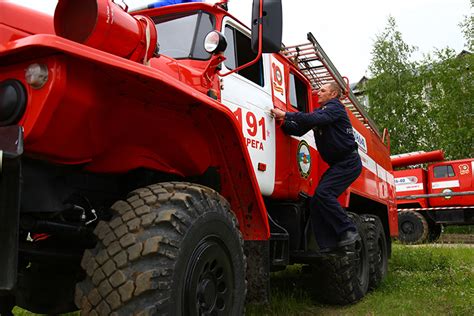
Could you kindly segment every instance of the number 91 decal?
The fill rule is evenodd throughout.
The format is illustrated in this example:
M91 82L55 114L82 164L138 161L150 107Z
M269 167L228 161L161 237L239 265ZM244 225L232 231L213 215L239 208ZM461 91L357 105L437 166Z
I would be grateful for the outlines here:
M247 147L253 148L264 152L264 145L267 138L269 132L266 128L265 119L264 117L257 118L257 117L253 112L249 111L244 114L240 107L233 112L236 118L242 127ZM245 137L247 135L250 137Z

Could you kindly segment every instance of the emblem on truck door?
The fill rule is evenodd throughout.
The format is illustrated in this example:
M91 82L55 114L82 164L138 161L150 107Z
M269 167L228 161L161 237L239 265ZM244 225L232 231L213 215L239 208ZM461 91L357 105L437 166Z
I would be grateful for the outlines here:
M461 164L460 166L459 164L460 174L461 175L469 174L470 170L469 169L469 165L467 164Z
M301 141L298 146L297 155L298 168L302 177L307 178L309 175L311 168L311 162L310 149L308 143L305 141Z
M284 77L284 65L280 62L274 57L272 57L271 60L271 67L272 83L273 93L276 98L285 103L286 103L286 91Z

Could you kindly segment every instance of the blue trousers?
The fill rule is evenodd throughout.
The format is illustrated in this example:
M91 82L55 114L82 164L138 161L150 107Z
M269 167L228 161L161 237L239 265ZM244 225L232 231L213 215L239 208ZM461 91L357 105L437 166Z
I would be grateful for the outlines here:
M342 233L348 230L358 231L356 226L348 216L346 211L342 208L337 199L358 177L361 173L362 165L359 154L355 152L350 154L344 159L330 166L322 176L313 196L310 202L312 228L318 244L320 248L331 248L336 247L339 237Z

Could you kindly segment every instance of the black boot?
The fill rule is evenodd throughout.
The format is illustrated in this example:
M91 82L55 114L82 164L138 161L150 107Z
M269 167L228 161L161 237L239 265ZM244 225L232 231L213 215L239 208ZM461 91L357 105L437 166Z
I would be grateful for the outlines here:
M351 245L358 241L360 241L360 236L357 231L350 230L346 230L348 231L343 232L337 244L337 247L342 247Z

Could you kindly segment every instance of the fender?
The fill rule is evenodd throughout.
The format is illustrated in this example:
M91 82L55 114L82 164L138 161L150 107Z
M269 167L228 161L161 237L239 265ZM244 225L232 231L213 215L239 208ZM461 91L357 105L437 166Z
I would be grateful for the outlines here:
M209 167L216 167L221 177L221 193L229 202L239 221L241 230L245 240L267 240L270 235L267 214L240 128L233 113L218 102L186 85L169 75L147 66L52 35L41 35L32 36L8 43L0 51L1 80L13 75L24 83L24 74L9 72L11 65L24 64L43 62L48 65L50 77L46 86L38 90L28 89L28 98L34 101L20 123L25 129L25 148L27 152L41 154L40 158L63 164L82 164L87 171L116 173L125 172L141 167L186 176L200 175ZM122 122L131 122L126 127Z

